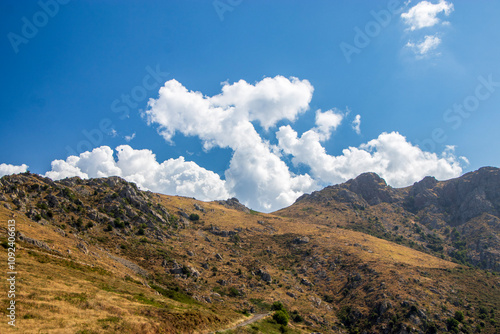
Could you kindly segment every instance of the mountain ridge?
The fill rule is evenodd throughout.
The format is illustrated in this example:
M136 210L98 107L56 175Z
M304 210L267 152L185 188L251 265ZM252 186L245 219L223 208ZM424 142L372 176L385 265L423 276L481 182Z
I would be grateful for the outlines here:
M400 215L413 219L413 229L425 229L426 233L431 235L429 242L423 242L416 236L410 237L409 240L434 250L447 245L448 255L464 263L468 263L487 269L500 270L500 191L500 169L493 167L484 167L449 180L439 181L429 176L410 186L402 188L393 188L375 173L365 173L344 183L327 187L322 190L301 196L290 207L279 210L275 213L287 216L293 216L294 207L304 207L311 203L328 211L328 206L341 203L346 204L345 210L364 210L373 211L371 219L379 221L396 220L395 217L378 210L376 206L389 205L393 211L398 211ZM387 223L384 229L397 228L393 224ZM370 233L366 226L361 231ZM449 238L448 242L437 239ZM398 233L408 238L408 233L404 234ZM384 237L382 232L376 236ZM456 233L450 238L449 233ZM466 242L465 248L461 243Z

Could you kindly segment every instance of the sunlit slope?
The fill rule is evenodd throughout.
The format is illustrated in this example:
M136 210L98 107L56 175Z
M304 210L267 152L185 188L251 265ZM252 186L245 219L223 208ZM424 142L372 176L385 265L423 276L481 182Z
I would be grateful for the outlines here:
M459 328L481 327L483 332L495 332L496 313L490 310L497 308L500 298L498 276L461 266L413 249L366 234L315 221L315 215L287 218L276 215L232 209L227 203L202 202L189 198L161 195L139 191L131 184L117 178L89 180L72 179L55 183L33 175L2 178L1 220L16 219L18 229L23 235L18 253L18 331L77 333L125 332L138 333L158 332L187 333L203 333L228 328L248 318L245 314L270 312L272 302L282 301L292 316L288 327L295 332L346 332L358 330L397 332L407 327L424 333L430 328L447 329L447 320L459 311L466 315ZM273 328L278 331L279 326L264 320L254 328ZM9 329L2 323L2 332Z

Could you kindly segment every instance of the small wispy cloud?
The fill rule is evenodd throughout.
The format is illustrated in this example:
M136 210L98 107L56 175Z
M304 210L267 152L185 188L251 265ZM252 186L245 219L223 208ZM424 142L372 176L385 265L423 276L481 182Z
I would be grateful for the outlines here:
M118 134L116 130L115 129L111 129L110 134L112 137L116 137Z
M408 10L408 12L401 13L401 17L408 26L410 30L414 31L415 30L433 26L437 24L441 21L437 14L443 13L445 16L449 16L454 9L454 5L450 2L444 0L440 0L438 4L434 4L428 1L422 1L413 7ZM444 23L448 24L450 23L445 21Z
M136 133L131 134L133 135L127 136L129 135L125 136L125 140L128 142L129 142L135 138L136 134Z
M355 116L355 118L352 123L352 127L357 134L360 135L361 133L360 124L361 126L361 117L359 114Z
M418 57L423 57L427 55L431 52L435 50L441 43L441 39L435 35L425 35L424 40L418 43L409 42L405 45L409 48L413 50Z
M322 113L320 109L316 111L316 118L315 122L317 126L318 132L322 138L322 140L328 140L333 131L335 131L342 121L344 116L340 111L336 109L332 109Z

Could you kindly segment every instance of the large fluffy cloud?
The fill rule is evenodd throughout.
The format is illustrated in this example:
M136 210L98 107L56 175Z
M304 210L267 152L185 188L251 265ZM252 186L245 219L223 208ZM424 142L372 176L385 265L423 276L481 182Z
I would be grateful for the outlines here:
M158 98L150 100L144 114L149 124L157 126L159 132L167 142L173 142L176 133L199 138L207 151L213 147L229 148L234 152L223 180L219 175L181 157L159 162L151 150L136 150L127 145L118 146L115 153L109 146L102 146L76 156L70 156L64 160L53 160L51 170L44 175L55 180L75 176L83 178L118 176L135 183L141 188L165 194L189 196L202 200L224 199L235 196L252 209L269 212L290 205L299 196L330 184L343 182L364 172L376 172L391 185L397 187L410 185L428 175L443 179L459 176L463 170L459 159L454 154L452 146L439 155L424 151L407 141L405 137L396 132L380 134L377 138L359 146L346 148L339 156L328 155L324 145L349 113L333 109L315 112L315 126L300 135L289 125L281 126L275 133L278 145L273 145L262 138L255 126L257 122L269 136L273 132L272 127L282 120L292 121L309 109L314 87L306 80L277 76L252 84L241 80L233 84L224 83L220 94L211 97L189 90L176 80L170 80L160 89ZM27 171L27 165L17 166L0 164L0 176ZM301 175L293 174L286 162L289 155L294 165L307 165L310 171ZM351 125L356 132L360 133L361 116L357 114Z
M222 93L212 97L208 97L199 92L188 91L184 86L175 80L170 80L160 89L158 98L150 100L149 107L145 114L150 124L157 124L159 132L167 141L171 141L176 132L189 136L198 136L202 141L206 149L216 146L231 148L234 152L229 168L225 173L226 185L229 192L237 194L241 201L256 209L267 211L274 210L289 204L299 195L316 187L315 182L307 175L297 176L290 172L286 164L274 153L271 145L260 137L252 122L257 121L265 130L282 120L293 120L301 113L307 110L312 96L313 88L308 81L295 78L288 79L281 76L266 78L254 85L241 80L233 84L224 83ZM336 125L336 121L326 116L324 125L327 130Z
M410 30L415 30L433 26L441 22L437 15L443 12L447 16L452 12L454 8L453 4L444 0L440 0L436 5L428 1L422 1L417 4L409 9L408 12L402 13L401 16L404 21L410 28Z
M167 81L164 86L160 89L158 98L149 100L149 108L145 113L150 124L158 124L160 134L169 142L177 131L188 136L198 136L209 146L214 145L233 148L240 145L247 145L247 136L239 136L235 138L227 132L236 127L247 127L250 122L257 121L266 129L274 125L280 120L284 119L293 120L301 113L307 110L312 97L313 87L307 80L300 80L296 78L287 79L281 76L273 78L266 78L254 85L249 84L242 80L231 85L227 83L223 85L221 94L211 97L204 96L199 92L188 91L182 84L175 80Z
M19 165L14 165L2 163L1 165L0 163L0 177L7 175L22 173L26 172L28 168L29 167L25 164Z
M304 164L310 167L312 176L323 183L333 184L343 182L364 172L375 172L385 179L391 185L397 187L407 186L429 175L442 179L446 179L460 175L462 171L460 163L453 153L453 148L449 147L439 156L434 153L425 152L408 142L405 137L396 132L380 134L378 138L358 147L350 147L343 150L342 155L334 156L327 154L325 149L320 142L320 136L314 129L306 132L300 137L290 126L282 126L276 134L279 141L279 146L285 153L293 156L293 164Z
M253 85L241 80L233 84L224 83L220 94L211 97L189 90L176 80L170 80L160 89L158 98L149 100L149 107L145 114L149 124L157 125L159 133L170 143L176 133L200 138L206 150L216 146L234 150L229 167L225 172L225 186L228 192L236 195L243 203L257 210L271 211L290 204L300 195L329 184L343 182L363 172L377 172L393 186L406 186L428 175L444 178L458 176L462 170L460 164L450 149L440 156L423 151L410 143L398 133L383 133L377 138L357 148L344 149L343 155L337 157L328 155L322 143L330 139L331 134L341 123L345 115L337 110L316 111L316 126L303 134L300 138L290 125L280 127L276 134L279 143L277 147L262 139L254 125L256 121L267 131L281 120L294 121L299 114L308 110L314 87L306 80L278 76L274 78L266 78ZM310 174L294 175L282 158L282 154L291 155L293 164L304 164L310 167ZM359 132L360 118L357 114L353 127Z
M225 183L218 175L199 166L195 163L186 161L182 156L176 159L170 159L160 163L156 160L156 156L149 150L135 150L126 144L116 148L117 160L113 158L113 150L107 146L99 147L90 152L85 152L77 156L71 156L64 160L56 160L52 162L52 170L44 175L55 180L75 176L86 178L114 176L119 176L129 181L137 183L139 187L160 193L193 197L203 200L225 199L232 195L226 190Z

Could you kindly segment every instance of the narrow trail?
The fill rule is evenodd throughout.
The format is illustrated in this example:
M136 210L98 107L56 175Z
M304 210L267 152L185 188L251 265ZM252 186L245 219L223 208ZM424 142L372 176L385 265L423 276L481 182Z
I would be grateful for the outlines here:
M261 320L269 315L270 315L270 313L267 313L263 314L255 314L253 317L242 322L229 328L219 330L215 332L210 333L212 334L217 333L229 330L233 330L253 323L258 321Z

